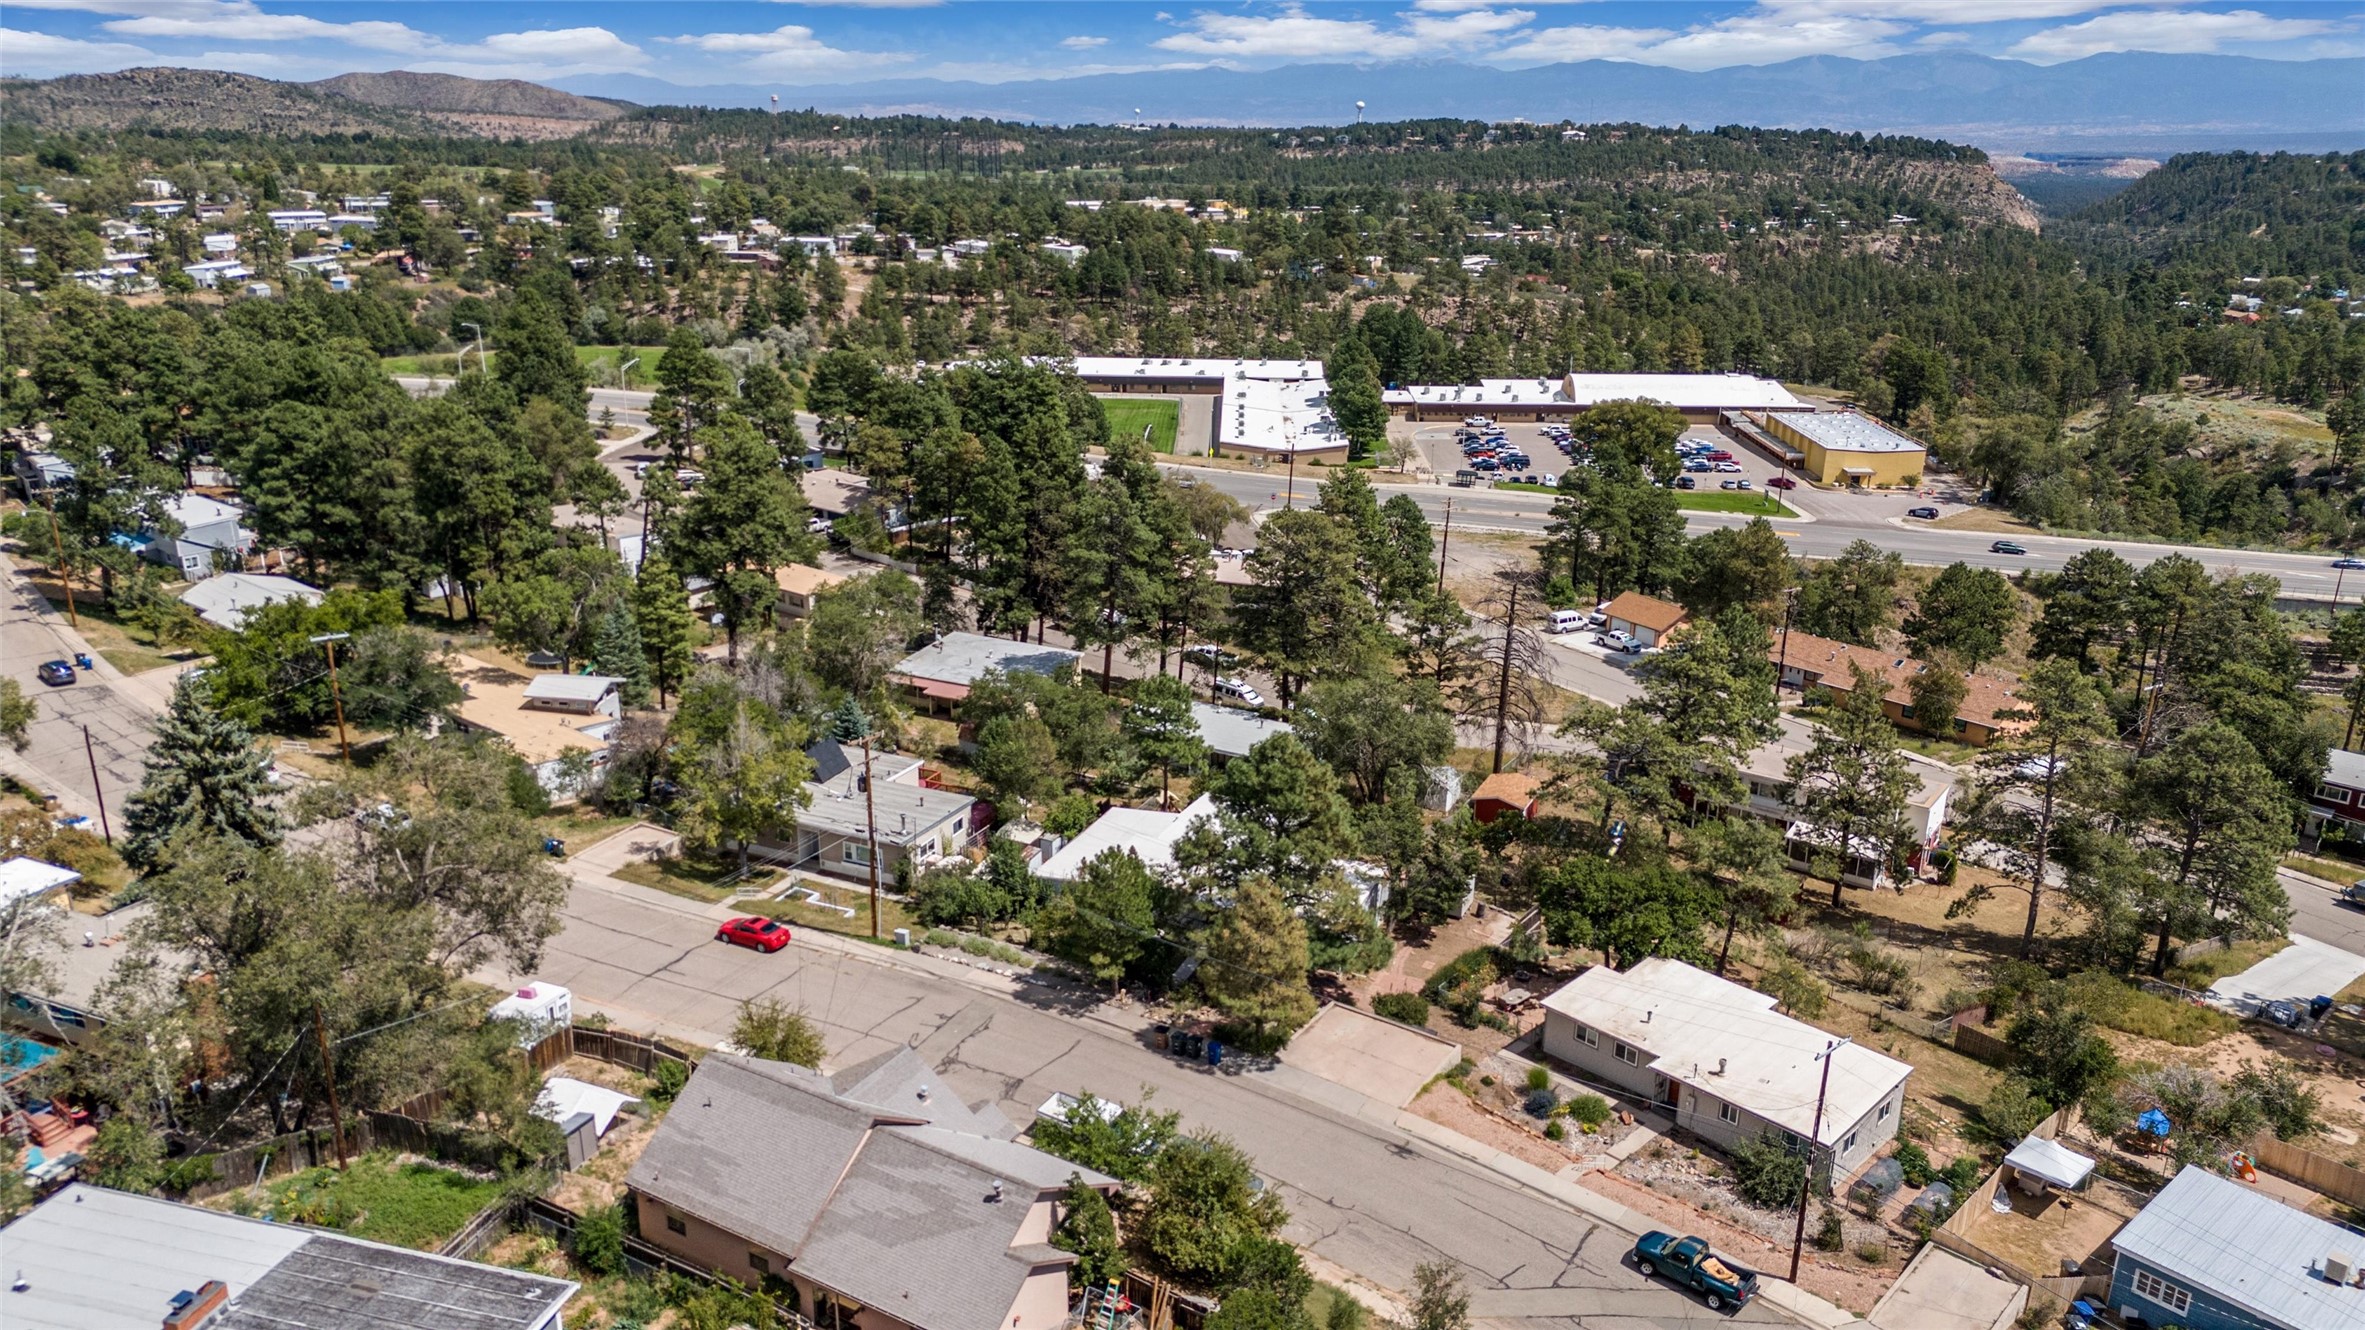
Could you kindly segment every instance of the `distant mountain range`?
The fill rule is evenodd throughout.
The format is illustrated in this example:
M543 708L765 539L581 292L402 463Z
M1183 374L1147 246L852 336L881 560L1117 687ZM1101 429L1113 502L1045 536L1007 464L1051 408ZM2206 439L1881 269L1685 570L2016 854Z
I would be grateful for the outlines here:
M909 79L815 86L741 84L687 87L635 75L580 76L555 81L571 91L641 103L725 107L813 108L850 114L930 114L1065 123L1169 122L1234 125L1334 125L1353 120L1358 99L1372 119L1465 118L1836 129L1915 134L2013 150L2081 149L2138 152L2237 148L2323 151L2365 148L2365 58L2290 62L2223 56L2111 53L2047 67L1956 52L1862 61L1829 56L1701 72L1601 60L1510 70L1451 62L1298 65L1260 71L1198 70L1057 78L995 84Z
M0 79L0 118L52 129L117 130L139 128L301 134L379 133L541 138L566 137L624 113L629 107L519 80L476 80L451 75L404 72L347 74L309 84L276 81L238 73L170 67L153 67L40 81Z

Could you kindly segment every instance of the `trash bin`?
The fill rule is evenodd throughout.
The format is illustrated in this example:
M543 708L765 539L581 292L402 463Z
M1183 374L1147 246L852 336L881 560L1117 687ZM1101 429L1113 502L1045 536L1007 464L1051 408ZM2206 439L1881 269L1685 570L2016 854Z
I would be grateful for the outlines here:
M1170 1025L1163 1023L1153 1025L1152 1031L1154 1046L1158 1051L1169 1051L1172 1031Z
M1211 1038L1206 1041L1206 1055L1208 1064L1212 1067L1220 1066L1224 1053L1224 1047L1218 1040Z
M912 944L911 932L909 928L898 928L893 931L894 942L899 948L909 949Z

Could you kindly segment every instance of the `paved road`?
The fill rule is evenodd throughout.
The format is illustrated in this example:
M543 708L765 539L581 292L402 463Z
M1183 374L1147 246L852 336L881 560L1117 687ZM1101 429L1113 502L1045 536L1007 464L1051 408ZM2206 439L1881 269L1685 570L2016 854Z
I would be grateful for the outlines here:
M2293 934L2309 937L2348 952L2365 955L2365 909L2339 904L2335 894L2348 883L2334 884L2288 870L2279 870L2278 875L2293 911L2290 929Z
M1292 1208L1288 1237L1325 1261L1386 1289L1406 1289L1417 1263L1444 1258L1462 1267L1474 1295L1473 1314L1499 1321L1575 1327L1692 1327L1790 1323L1762 1302L1737 1318L1712 1315L1685 1293L1646 1281L1622 1262L1632 1237L1388 1124L1283 1089L1294 1068L1221 1074L1158 1054L1120 1024L1090 1018L1066 990L1025 988L1017 999L871 958L856 944L806 941L770 957L713 942L714 919L693 905L579 881L538 977L571 987L582 1006L603 1010L622 1024L712 1043L727 1031L740 1001L765 995L802 1006L822 1023L836 1065L911 1043L968 1098L993 1100L1020 1123L1053 1091L1084 1091L1133 1102L1152 1089L1158 1106L1181 1112L1187 1126L1224 1132L1249 1150Z
M92 817L97 830L98 806L93 797L92 760L94 754L107 811L119 829L122 801L140 784L152 719L161 712L169 695L172 670L156 671L157 678L129 679L96 654L72 627L62 606L55 609L18 576L14 564L0 555L0 676L15 680L39 705L39 714L29 730L30 747L20 754L0 743L0 765L42 792L57 794L66 810ZM78 653L90 653L95 666L65 687L43 686L34 675L39 663L72 658ZM86 752L84 727L91 738Z

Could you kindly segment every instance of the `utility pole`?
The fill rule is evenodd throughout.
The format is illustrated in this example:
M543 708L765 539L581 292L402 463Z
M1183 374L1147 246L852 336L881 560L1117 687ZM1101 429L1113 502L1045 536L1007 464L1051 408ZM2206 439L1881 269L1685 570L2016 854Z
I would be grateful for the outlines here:
M317 1001L314 1005L315 1030L323 1062L323 1071L332 1119L334 1142L340 1171L347 1167L348 1152L345 1131L335 1084L332 1049L328 1037L323 1010Z
M1285 509L1294 509L1294 476L1295 456L1294 439L1287 440L1289 444L1288 461L1288 488L1285 494Z
M70 622L77 633L80 631L71 572L67 565L62 539L54 510L54 500L45 492L44 499L48 522L53 538L57 570L68 608Z
M1450 542L1451 520L1453 497L1449 494L1444 501L1444 517L1439 549L1438 576L1440 590L1445 586L1447 553Z
M1776 683L1777 702L1782 689L1787 669L1787 643L1798 597L1798 588L1791 588L1785 594L1785 610L1780 640L1779 659Z
M862 738L864 764L861 784L865 794L871 927L874 940L881 937L880 916L880 891L877 828L872 776L872 747L867 729Z
M1815 1157L1823 1122L1831 1065L1838 1048L1853 1041L1852 1037L1833 1040L1821 1056L1823 1066L1819 1090L1807 1148L1806 1165L1801 1184L1789 1279L1793 1285L1797 1284L1801 1262L1806 1211L1813 1180Z
M1492 772L1502 772L1507 734L1507 722L1511 677L1515 652L1515 635L1520 583L1516 577L1509 579L1509 597L1504 620L1504 638L1498 684L1497 711L1492 759Z
M335 644L339 641L348 639L351 634L341 632L314 636L309 640L324 645L326 651L342 759L349 766L351 762L350 749L342 706L340 685L335 656Z
M103 788L100 782L99 771L95 761L95 750L89 726L85 724L82 728L85 737L86 757L89 761L94 790L103 831L108 845L112 845L111 827L105 807Z

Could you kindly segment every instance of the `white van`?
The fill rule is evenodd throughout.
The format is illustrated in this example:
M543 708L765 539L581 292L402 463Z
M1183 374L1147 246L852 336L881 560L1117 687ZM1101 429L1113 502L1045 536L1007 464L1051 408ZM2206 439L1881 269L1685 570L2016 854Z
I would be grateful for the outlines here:
M1589 627L1588 616L1578 611L1565 609L1552 611L1548 617L1546 628L1549 633L1562 634L1582 631Z
M1211 690L1218 699L1238 702L1253 707L1262 707L1265 702L1260 692L1244 680L1232 677L1223 677L1216 680L1211 686Z

